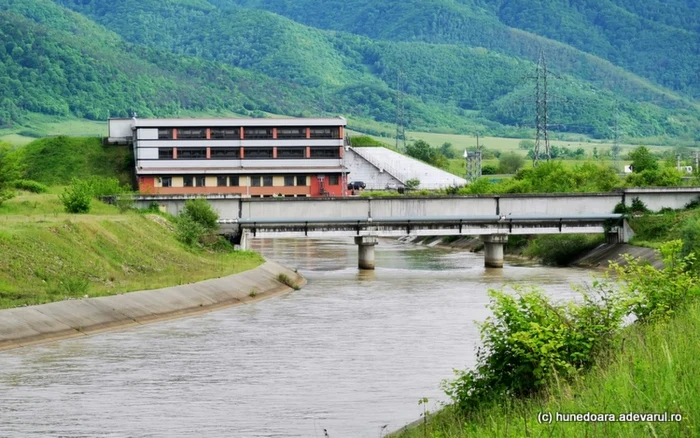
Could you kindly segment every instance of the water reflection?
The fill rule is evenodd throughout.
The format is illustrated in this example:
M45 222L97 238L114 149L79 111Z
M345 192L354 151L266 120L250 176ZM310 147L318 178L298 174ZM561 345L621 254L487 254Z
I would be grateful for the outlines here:
M445 398L439 388L440 380L451 377L453 368L471 365L479 338L474 322L486 317L487 290L508 283L543 284L547 291L560 297L572 297L569 284L588 276L583 270L509 266L502 270L484 269L482 255L412 246L383 240L376 248L376 271L357 271L357 248L351 240L253 240L254 247L268 257L300 270L310 281L302 290L261 302L204 315L121 331L0 353L0 436L166 436L322 437L324 427L331 437L377 437L383 424L393 430L419 417L421 408L416 401L425 396L434 402Z

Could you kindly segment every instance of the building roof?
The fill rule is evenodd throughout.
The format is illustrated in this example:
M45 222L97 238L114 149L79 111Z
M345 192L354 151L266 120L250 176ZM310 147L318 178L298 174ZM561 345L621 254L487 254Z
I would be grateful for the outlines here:
M347 126L346 118L340 117L332 118L170 118L148 119L132 118L134 119L109 119L110 122L132 120L131 124L132 128L151 128L180 127L254 127L258 126L267 127L290 126Z
M382 147L352 147L355 152L374 166L383 171L388 173L405 184L409 179L418 179L420 182L419 188L428 189L435 189L444 188L452 186L462 186L467 184L466 179L457 176L453 174L429 165L423 162Z

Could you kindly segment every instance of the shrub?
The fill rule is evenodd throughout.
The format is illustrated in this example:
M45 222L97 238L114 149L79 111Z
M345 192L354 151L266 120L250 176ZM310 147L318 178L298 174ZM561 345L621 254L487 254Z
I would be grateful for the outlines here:
M541 291L534 289L526 290L516 289L517 294L513 296L500 291L490 291L491 301L489 307L494 314L479 326L483 345L477 352L477 363L475 369L457 372L456 381L444 382L443 388L460 410L469 411L483 403L501 397L522 397L537 393L555 378L569 378L593 365L598 352L610 345L613 336L620 326L625 311L618 296L603 285L595 284L597 297L585 293L582 303L564 305L553 303Z
M695 260L695 253L682 256L683 242L679 240L664 243L660 248L665 267L659 271L649 264L643 264L638 260L626 255L627 266L611 263L612 270L618 274L620 284L626 299L629 314L636 316L637 320L643 323L647 323L666 319L692 299L700 296L700 287L697 276L689 270Z
M200 199L195 199L186 201L184 209L181 215L188 216L207 230L216 230L218 227L218 213L214 211L209 203L204 199L198 198Z
M183 214L176 219L176 235L177 239L186 245L192 247L199 245L200 239L206 232L205 227L188 215Z
M523 167L525 163L525 158L521 155L514 152L510 152L508 153L502 154L499 160L499 169L500 173L507 174L512 174L516 173L519 169Z
M649 211L645 203L642 201L637 197L634 197L631 204L630 211L633 213L648 213Z
M63 204L66 212L71 213L87 213L90 211L92 198L92 192L89 183L83 180L73 179L70 187L66 188L63 194L59 195L59 198Z
M17 180L13 181L11 185L16 189L23 190L35 193L44 193L48 192L48 186L32 180Z
M295 290L299 290L300 288L297 284L292 281L286 274L282 273L280 273L277 278L280 283L282 283Z
M418 179L410 179L406 181L405 184L407 190L413 190L417 189L420 185L420 180Z
M498 166L491 164L487 164L482 167L482 175L494 175L498 173Z

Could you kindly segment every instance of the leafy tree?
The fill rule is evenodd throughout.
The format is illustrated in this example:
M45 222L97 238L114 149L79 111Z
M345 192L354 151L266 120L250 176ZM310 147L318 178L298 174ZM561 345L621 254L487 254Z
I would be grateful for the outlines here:
M519 149L526 150L526 151L533 150L535 146L535 142L531 140L526 139L519 141L518 147Z
M453 149L452 148L452 143L446 142L442 144L440 148L440 153L441 151L442 155L448 159L454 159L455 157L455 153Z
M64 206L65 211L69 213L89 213L93 196L92 189L89 182L84 180L73 179L70 186L64 190L64 193L60 194L59 197Z
M22 173L22 167L20 163L18 151L13 151L9 144L0 141L0 204L14 196L14 191L12 190L13 182L19 179Z
M632 161L633 172L640 173L648 170L653 171L657 171L659 166L657 158L653 155L649 149L644 146L640 146L630 152L629 157Z
M503 174L514 174L525 165L525 160L523 156L514 152L510 152L505 154L502 154L499 160L499 172Z

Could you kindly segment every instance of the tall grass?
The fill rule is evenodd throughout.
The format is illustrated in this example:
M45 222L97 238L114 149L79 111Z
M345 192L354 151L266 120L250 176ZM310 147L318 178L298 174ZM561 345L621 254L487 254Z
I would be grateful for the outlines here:
M696 301L668 322L651 325L633 325L624 330L620 337L622 348L602 356L592 371L570 383L555 381L550 387L549 392L535 400L511 400L503 404L486 406L476 410L467 418L448 408L429 418L425 433L422 426L397 433L392 436L405 438L430 437L450 438L463 437L602 437L691 437L700 435L700 346L697 340L700 335L700 302ZM537 417L540 412L554 413L611 413L616 415L630 413L674 413L683 415L682 422L568 422L554 421L550 424L540 424Z

